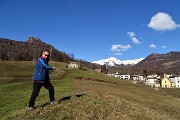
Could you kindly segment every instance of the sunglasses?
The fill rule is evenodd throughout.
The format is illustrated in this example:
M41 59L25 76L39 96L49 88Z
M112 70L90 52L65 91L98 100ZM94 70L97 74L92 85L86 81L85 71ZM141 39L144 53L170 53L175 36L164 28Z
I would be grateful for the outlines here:
M50 55L45 54L44 55L48 57Z

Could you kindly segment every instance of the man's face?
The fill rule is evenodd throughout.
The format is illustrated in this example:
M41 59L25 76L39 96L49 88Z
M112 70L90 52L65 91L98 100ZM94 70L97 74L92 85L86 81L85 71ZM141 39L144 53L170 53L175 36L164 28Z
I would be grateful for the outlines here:
M43 59L47 59L49 56L49 52L45 51L44 53L43 51L42 57Z

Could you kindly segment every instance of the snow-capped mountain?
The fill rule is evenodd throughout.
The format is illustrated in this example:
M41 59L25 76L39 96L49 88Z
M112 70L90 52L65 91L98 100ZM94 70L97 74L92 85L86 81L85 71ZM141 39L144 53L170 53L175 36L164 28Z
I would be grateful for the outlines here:
M114 57L111 57L107 59L104 59L92 62L93 63L99 64L102 65L106 64L110 66L114 66L123 64L126 65L130 64L133 65L138 63L139 62L145 58L141 58L132 60L123 60L123 61L118 59Z

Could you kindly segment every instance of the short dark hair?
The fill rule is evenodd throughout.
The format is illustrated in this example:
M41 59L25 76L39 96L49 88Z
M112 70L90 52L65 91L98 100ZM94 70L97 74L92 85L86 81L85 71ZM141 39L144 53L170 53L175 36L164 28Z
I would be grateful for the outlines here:
M40 55L41 57L44 52L48 52L50 57L50 51L48 49L44 49L41 53Z
M44 49L42 52L43 55L44 52L48 52L50 55L50 51L48 49Z

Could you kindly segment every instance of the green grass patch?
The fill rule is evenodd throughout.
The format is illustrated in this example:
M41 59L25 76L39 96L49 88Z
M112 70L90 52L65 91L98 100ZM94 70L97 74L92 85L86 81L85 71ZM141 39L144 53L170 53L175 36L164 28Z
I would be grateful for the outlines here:
M55 89L55 97L58 102L60 99L60 104L52 106L48 105L49 101L48 92L45 88L42 88L38 97L36 101L36 105L37 109L33 111L28 111L28 103L32 90L32 78L34 70L34 66L31 61L0 61L0 71L2 71L0 74L0 113L1 119L11 119L15 120L24 119L38 119L67 120L77 120L81 119L96 120L101 119L114 120L119 119L123 120L148 119L157 119L161 120L165 119L170 120L175 120L180 118L180 89L165 89L155 90L149 87L139 84L133 84L129 81L121 80L117 78L110 77L102 73L98 73L91 69L86 68L80 69L70 69L66 68L66 63L57 62L51 61L50 64L52 66L56 66L56 70L50 72L51 81ZM89 78L87 79L77 79L80 78Z
M26 77L31 77L33 73L34 67L33 63L29 61L0 61L0 76L1 80L3 78L11 78Z

